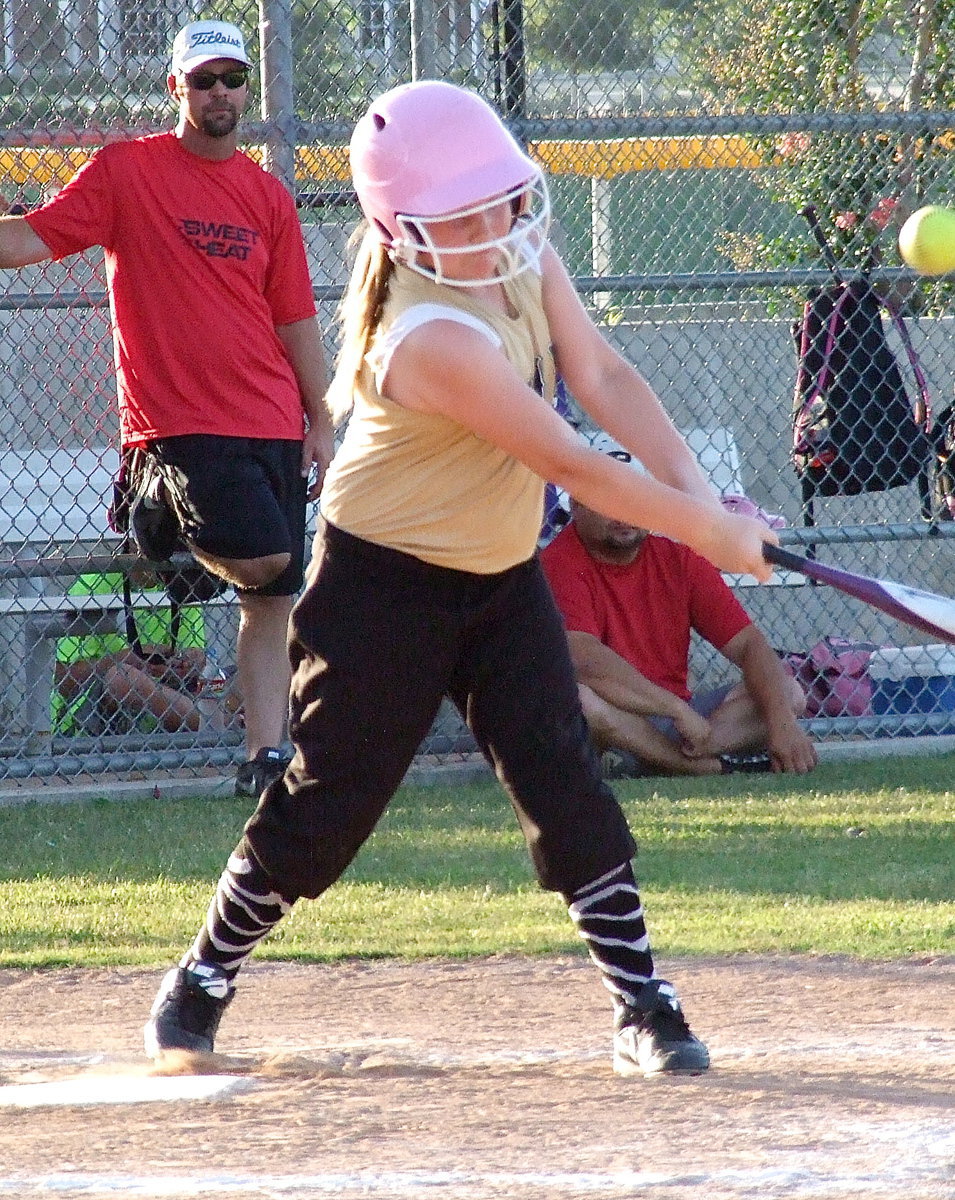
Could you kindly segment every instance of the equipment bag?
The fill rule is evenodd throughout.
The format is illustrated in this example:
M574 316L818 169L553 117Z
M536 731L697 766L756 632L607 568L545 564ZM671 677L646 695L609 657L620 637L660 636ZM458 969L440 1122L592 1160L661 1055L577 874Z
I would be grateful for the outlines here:
M943 521L955 520L955 404L946 406L932 427L931 440L935 457L935 470L933 482L933 504L935 519Z
M837 636L830 636L820 640L807 652L777 651L788 670L801 685L806 695L806 717L857 717L870 715L872 710L873 684L869 671L872 653L879 648L876 643L851 641Z
M114 481L113 500L109 513L110 526L117 532L125 535L124 550L129 553L135 547L142 556L154 564L153 571L164 587L170 606L170 646L161 652L145 654L133 611L131 579L128 572L123 572L123 594L126 632L130 648L145 661L161 660L175 653L181 625L183 608L208 601L222 594L228 584L194 560L182 564L169 561L176 552L188 551L178 519L167 500L161 472L154 458L140 448L124 449L119 473Z
M918 395L913 405L885 332L880 301L866 275L838 281L811 294L795 331L798 361L792 420L793 439L792 460L802 486L804 507L810 510L813 496L851 495L884 490L918 482L923 516L931 518L929 475L933 451L929 437L930 397L925 379L903 320L896 314L891 318L907 352Z

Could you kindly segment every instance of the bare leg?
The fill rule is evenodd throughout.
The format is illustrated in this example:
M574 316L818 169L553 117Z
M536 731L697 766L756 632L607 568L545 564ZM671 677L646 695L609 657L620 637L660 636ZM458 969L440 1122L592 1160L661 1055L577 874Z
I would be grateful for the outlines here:
M580 684L579 691L583 711L598 751L613 748L627 751L661 774L701 776L721 773L721 763L716 755L691 758L681 752L679 747L645 718L616 708L600 698L588 687Z
M289 554L278 554L252 559L216 558L204 552L190 542L189 547L195 559L216 575L237 587L248 588L260 588L266 586L278 577L289 564L290 558Z
M239 689L243 698L246 735L247 757L251 760L261 748L280 746L284 738L288 712L290 679L291 675L287 649L288 622L294 598L283 596L259 596L240 594L240 621L237 644L237 662Z
M241 592L239 596L240 616L236 656L239 691L243 699L247 757L251 760L263 747L279 747L284 739L288 713L290 670L287 647L288 621L294 598L289 596L267 596ZM248 560L214 558L191 545L194 556L214 573L241 588L257 588L265 586L280 575L289 563L289 554L281 554Z
M192 697L163 684L148 673L127 662L120 661L107 666L103 674L106 696L115 707L133 716L147 712L156 718L166 730L173 732L184 729L197 730L200 724L198 711Z
M57 689L66 700L73 700L97 673L97 661L81 659L68 664L62 663L57 663L55 669L55 679Z
M740 683L730 691L721 704L710 714L711 744L716 754L758 752L767 748L768 730L765 722L744 685ZM795 680L788 680L791 704L795 718L801 717L805 709L805 696L801 688Z
M125 712L131 719L148 712L168 731L197 730L200 724L198 711L191 696L175 688L165 685L143 667L134 654L106 655L95 661L81 660L57 670L57 687L67 700L76 698L92 677L99 676L103 684L102 700L113 710Z

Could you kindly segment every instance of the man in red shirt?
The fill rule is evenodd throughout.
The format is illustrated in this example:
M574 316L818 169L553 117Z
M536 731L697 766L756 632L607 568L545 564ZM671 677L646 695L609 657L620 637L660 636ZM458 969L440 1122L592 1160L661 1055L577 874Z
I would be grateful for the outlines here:
M248 762L238 769L237 793L255 796L285 766L278 749L284 737L290 676L285 635L293 597L301 587L307 499L316 499L332 449L332 429L324 404L326 370L302 234L293 199L279 181L238 150L237 125L247 102L249 62L241 30L225 21L195 21L176 35L167 87L179 111L175 131L105 145L52 200L24 216L0 218L0 267L18 267L103 246L111 305L122 444L132 463L147 462L161 477L166 499L196 560L237 588L241 613L236 660L245 713Z
M542 552L542 562L567 630L582 703L598 752L617 750L634 759L636 773L702 775L742 769L806 773L818 763L813 744L796 722L806 708L804 695L716 569L685 546L607 518L571 500L572 520ZM698 632L742 672L741 682L693 696L687 683L692 631ZM641 470L643 466L603 433L593 444Z

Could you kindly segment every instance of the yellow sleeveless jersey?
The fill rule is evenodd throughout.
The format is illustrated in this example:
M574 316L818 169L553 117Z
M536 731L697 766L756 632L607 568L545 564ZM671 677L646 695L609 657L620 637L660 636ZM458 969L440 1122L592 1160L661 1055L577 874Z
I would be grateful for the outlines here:
M520 376L543 393L541 403L554 404L555 372L546 320L542 309L540 277L531 269L504 285L517 317L498 312L463 289L441 287L403 267L396 267L376 337L358 377L352 414L341 446L328 471L321 498L322 515L339 528L374 543L393 548L435 565L482 574L497 573L529 558L534 552L542 520L544 481L516 459L445 416L410 411L394 403L378 390L392 352L408 332L434 319L456 319L481 331L511 362Z

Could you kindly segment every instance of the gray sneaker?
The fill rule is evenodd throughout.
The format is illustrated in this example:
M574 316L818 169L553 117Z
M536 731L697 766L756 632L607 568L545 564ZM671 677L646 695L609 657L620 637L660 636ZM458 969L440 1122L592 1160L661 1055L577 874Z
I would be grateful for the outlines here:
M144 1040L147 1057L156 1058L165 1050L172 1049L213 1052L216 1032L222 1015L234 996L235 990L222 968L211 964L199 962L188 968L173 968L163 979L144 1028Z
M679 1074L700 1074L709 1067L710 1061L706 1047L691 1033L672 985L664 980L654 979L643 985L634 998L634 1004L625 1006L619 1012L615 1021L613 1069L621 1076L641 1075L648 1077L664 1073Z
M645 774L640 760L630 752L620 749L612 748L604 751L600 756L601 777L606 780L616 780L640 778Z

